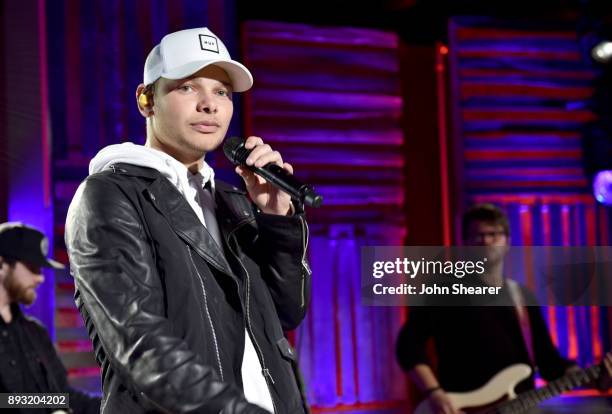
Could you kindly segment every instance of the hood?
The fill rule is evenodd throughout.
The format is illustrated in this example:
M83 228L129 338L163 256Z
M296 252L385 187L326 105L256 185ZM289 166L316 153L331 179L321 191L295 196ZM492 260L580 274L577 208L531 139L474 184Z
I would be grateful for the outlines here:
M104 170L117 163L124 163L144 167L152 168L158 171L180 190L184 189L192 175L184 165L166 153L147 147L129 142L107 146L99 151L95 157L90 161L89 170L90 175ZM203 166L200 171L203 178L203 183L210 181L214 188L214 170L204 161Z

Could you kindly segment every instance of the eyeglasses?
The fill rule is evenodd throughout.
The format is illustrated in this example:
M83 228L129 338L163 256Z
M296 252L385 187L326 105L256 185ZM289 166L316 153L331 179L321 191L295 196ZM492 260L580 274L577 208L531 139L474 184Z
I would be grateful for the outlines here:
M503 230L497 230L499 231L480 232L468 235L467 240L470 242L480 242L487 239L498 240L502 238L502 236L506 236L506 232Z

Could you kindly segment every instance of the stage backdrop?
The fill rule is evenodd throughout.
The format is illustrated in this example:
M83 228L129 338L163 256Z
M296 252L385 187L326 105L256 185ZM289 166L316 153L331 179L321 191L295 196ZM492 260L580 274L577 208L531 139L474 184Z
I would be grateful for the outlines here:
M405 236L404 215L404 163L401 121L403 102L399 80L398 37L392 33L362 29L251 21L243 25L242 35L246 64L253 68L256 86L246 100L245 115L246 132L266 137L295 166L296 174L315 186L324 195L324 207L307 211L310 225L310 252L313 274L312 302L305 320L295 335L295 343L306 384L308 400L320 411L371 409L375 412L395 412L406 409L407 390L405 378L395 360L395 341L403 316L402 309L362 307L360 301L359 259L361 247L369 245L402 245Z

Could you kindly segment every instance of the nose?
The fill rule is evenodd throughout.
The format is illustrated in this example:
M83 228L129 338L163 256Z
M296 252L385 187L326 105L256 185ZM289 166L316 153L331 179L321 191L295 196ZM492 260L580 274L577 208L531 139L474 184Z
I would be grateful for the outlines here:
M209 114L215 114L217 111L217 105L211 94L207 92L202 92L200 95L198 104L197 109L199 112L203 112Z
M33 266L28 268L29 272L30 272L30 276L33 281L37 286L43 283L45 279L42 271L41 267L37 266Z
M482 236L482 245L487 246L488 246L492 245L495 241L495 236L491 234L486 234Z

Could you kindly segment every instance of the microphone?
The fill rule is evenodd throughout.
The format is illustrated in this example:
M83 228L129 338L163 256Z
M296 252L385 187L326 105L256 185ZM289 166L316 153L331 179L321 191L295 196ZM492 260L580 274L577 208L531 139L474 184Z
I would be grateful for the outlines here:
M323 199L321 195L316 193L313 186L302 183L281 167L273 163L269 163L262 167L246 166L246 160L252 150L244 148L245 141L238 137L230 137L225 142L223 146L223 150L227 158L235 165L239 165L249 169L269 182L276 187L281 189L292 197L309 206L314 207L320 207L322 203Z

